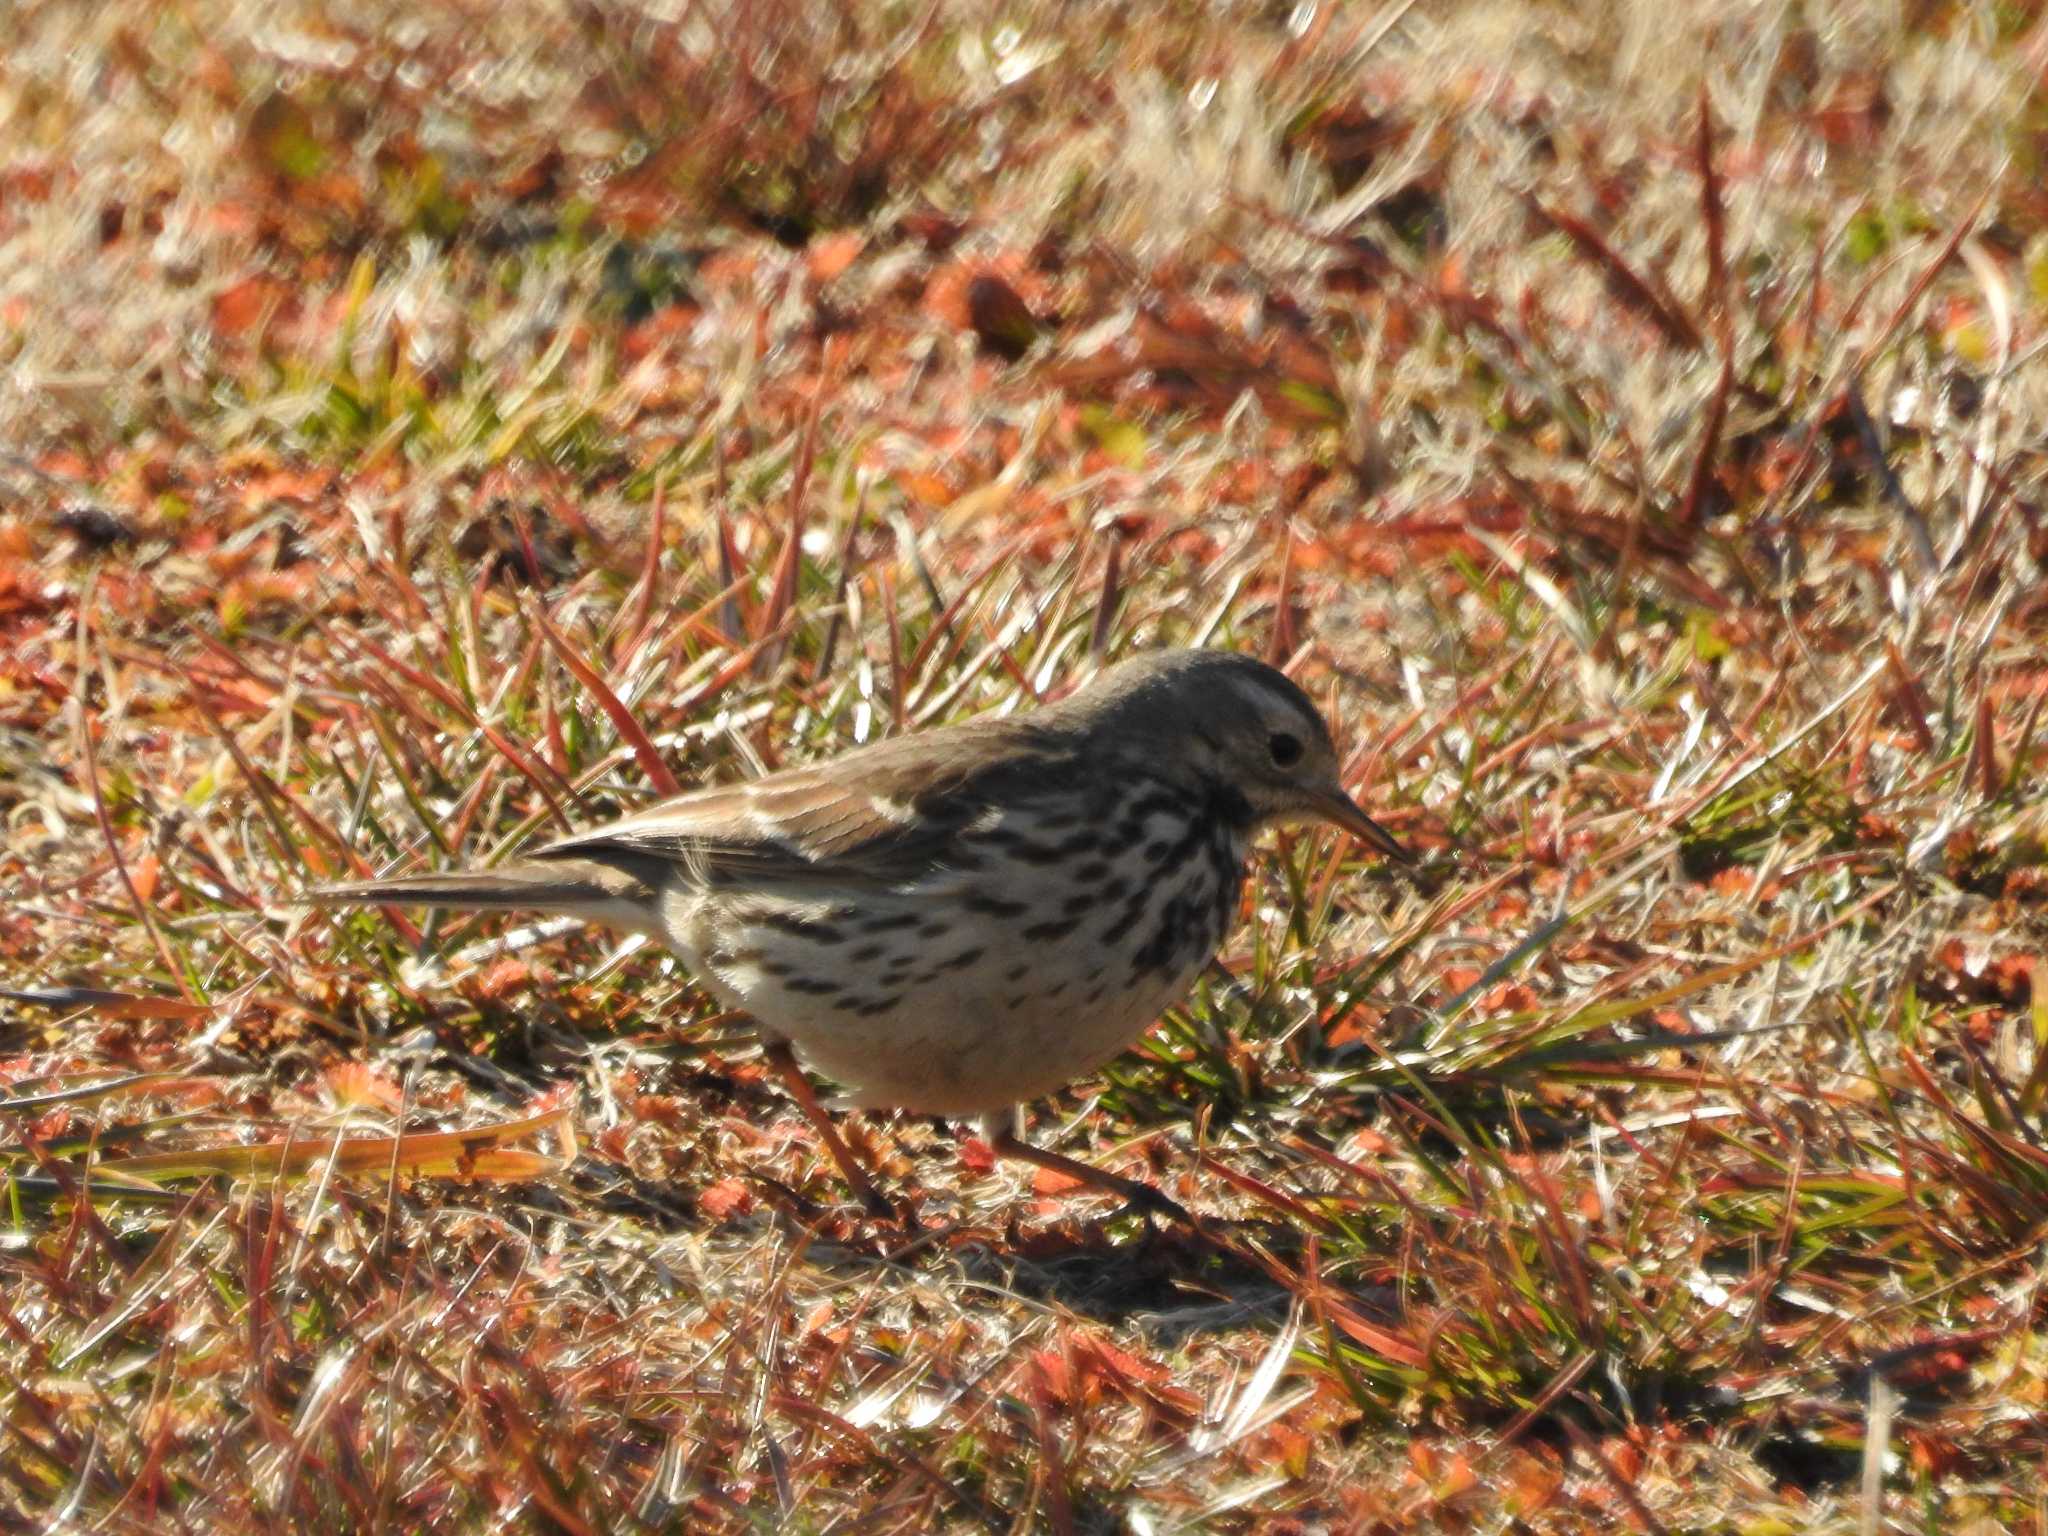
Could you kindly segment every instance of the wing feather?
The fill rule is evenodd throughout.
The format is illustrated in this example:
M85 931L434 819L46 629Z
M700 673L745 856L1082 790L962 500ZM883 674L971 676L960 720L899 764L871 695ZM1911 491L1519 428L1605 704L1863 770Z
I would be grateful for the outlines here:
M704 885L892 887L915 882L973 856L960 845L963 833L987 825L991 809L1071 790L1071 755L1026 720L975 721L934 736L899 738L851 753L828 764L784 771L750 783L696 790L546 846L532 857L643 861L650 857L682 863Z

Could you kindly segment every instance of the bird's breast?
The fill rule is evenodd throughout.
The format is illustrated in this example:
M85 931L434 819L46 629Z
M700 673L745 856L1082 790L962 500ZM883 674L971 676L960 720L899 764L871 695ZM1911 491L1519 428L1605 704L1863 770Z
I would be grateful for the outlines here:
M724 892L693 891L671 900L668 927L674 947L722 1003L749 1011L766 1031L792 1041L809 1065L843 1085L851 1103L954 1115L977 1113L1035 1098L1084 1075L1125 1048L1187 990L1236 917L1247 835L1237 821L1210 815L1203 799L1165 785L1135 779L1091 815L1082 807L987 818L945 866L897 889Z

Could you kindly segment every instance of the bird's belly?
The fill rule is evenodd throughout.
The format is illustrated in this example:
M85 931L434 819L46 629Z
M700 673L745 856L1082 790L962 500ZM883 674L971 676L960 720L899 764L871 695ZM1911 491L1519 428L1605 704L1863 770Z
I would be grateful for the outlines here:
M785 1019L790 1037L809 1066L843 1086L845 1101L856 1106L902 1108L922 1113L966 1116L1038 1098L1084 1076L1133 1044L1165 1009L1185 991L1190 978L1106 990L1092 1005L1077 1006L1093 987L1041 995L1006 981L1004 975L970 976L920 992L891 1013L864 1020L836 1014Z
M1012 883L975 904L916 892L736 909L708 903L666 925L681 956L722 1003L750 1012L766 1032L790 1040L807 1066L837 1083L850 1104L964 1117L1037 1098L1083 1076L1131 1045L1188 988L1219 942L1235 905L1236 881L1220 879L1221 858L1204 859L1104 901L1066 882L1038 890Z

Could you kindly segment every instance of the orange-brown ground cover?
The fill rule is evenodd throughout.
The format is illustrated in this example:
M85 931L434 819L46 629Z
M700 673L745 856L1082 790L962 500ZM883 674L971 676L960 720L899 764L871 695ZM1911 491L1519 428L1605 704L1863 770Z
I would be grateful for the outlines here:
M623 1531L2042 1531L2048 1385L2044 751L2048 32L2023 5L1079 4L156 4L18 5L0 23L0 1271L0 1523L101 1530ZM921 1236L863 1222L748 1044L661 954L580 929L294 907L306 884L388 866L476 859L647 799L1068 686L1097 656L1154 643L1227 643L1281 660L1339 716L1363 797L1426 857L1405 876L1306 836L1265 856L1222 969L1130 1056L1037 1115L1053 1145L1153 1179L1215 1220L1206 1236L1144 1228L923 1121L862 1120L850 1132L919 1209Z

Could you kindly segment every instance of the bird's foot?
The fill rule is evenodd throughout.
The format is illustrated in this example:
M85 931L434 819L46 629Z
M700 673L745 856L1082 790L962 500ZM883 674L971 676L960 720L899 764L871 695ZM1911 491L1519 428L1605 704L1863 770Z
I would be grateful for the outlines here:
M997 1157L1011 1157L1071 1178L1082 1185L1122 1196L1125 1203L1121 1214L1143 1214L1149 1224L1156 1215L1195 1228L1195 1219L1185 1208L1151 1184L1107 1172L1092 1165L1032 1144L1009 1131L998 1131L988 1138Z
M1196 1219L1185 1207L1152 1185L1139 1181L1126 1181L1132 1186L1119 1215L1143 1215L1149 1229L1154 1218L1158 1217L1193 1228L1197 1226Z
M882 1195L817 1098L816 1093L786 1042L770 1041L764 1044L764 1056L771 1067L778 1073L827 1152L871 1219L898 1223L910 1231L919 1230L915 1214L906 1202L900 1209Z
M913 1202L907 1197L890 1198L871 1187L862 1199L863 1207L869 1219L895 1225L911 1236L924 1230Z

